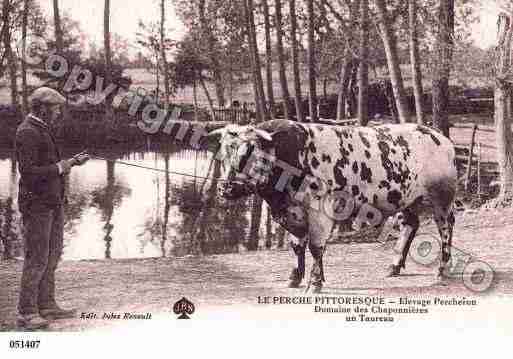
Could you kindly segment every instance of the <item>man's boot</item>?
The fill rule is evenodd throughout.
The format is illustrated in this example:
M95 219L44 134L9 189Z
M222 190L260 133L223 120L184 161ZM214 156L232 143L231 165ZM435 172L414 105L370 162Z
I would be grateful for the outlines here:
M64 319L75 318L76 316L76 310L74 309L63 309L57 306L56 307L44 309L40 309L40 313L43 318L48 319L54 320L59 319Z
M46 319L42 318L39 314L35 313L36 314L28 314L24 315L22 314L18 314L17 321L17 325L19 329L24 330L31 330L44 329L48 327L50 323Z

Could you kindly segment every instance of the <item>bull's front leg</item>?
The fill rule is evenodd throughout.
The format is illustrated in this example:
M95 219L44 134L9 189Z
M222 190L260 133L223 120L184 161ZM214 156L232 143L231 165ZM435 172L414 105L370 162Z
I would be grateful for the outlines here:
M309 249L314 260L313 266L311 271L310 280L307 289L312 285L314 293L320 293L325 281L323 261L323 257L327 242L332 233L334 226L334 221L325 214L323 212L311 210L308 217L309 219Z
M305 257L307 241L307 237L293 241L292 241L291 245L297 258L297 267L293 269L289 279L290 279L289 286L291 288L298 288L302 281L304 277L305 273Z
M314 259L314 261L311 272L310 277L310 281L308 285L307 289L312 285L314 293L320 293L323 286L323 282L325 282L323 263L323 257L325 246L316 245L309 242L309 249Z

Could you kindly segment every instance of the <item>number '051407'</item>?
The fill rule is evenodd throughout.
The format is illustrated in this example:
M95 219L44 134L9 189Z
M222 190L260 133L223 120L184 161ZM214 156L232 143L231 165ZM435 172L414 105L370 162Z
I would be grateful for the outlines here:
M40 340L11 340L9 343L9 347L12 349L35 349L39 348L40 344Z

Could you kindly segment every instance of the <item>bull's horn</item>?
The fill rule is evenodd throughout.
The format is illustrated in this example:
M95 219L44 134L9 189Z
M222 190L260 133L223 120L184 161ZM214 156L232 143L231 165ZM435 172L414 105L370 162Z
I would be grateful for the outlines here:
M215 122L208 122L203 126L205 126L205 130L209 133L222 128L226 127L226 125L225 123Z
M259 137L267 141L272 142L273 139L272 138L271 134L263 130L255 128L254 130L258 137Z

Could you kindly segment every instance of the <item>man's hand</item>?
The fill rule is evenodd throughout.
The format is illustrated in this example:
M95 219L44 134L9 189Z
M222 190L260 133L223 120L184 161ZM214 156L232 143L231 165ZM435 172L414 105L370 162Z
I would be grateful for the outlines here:
M85 151L76 155L72 158L73 164L75 166L80 166L87 162L90 158L90 157Z

